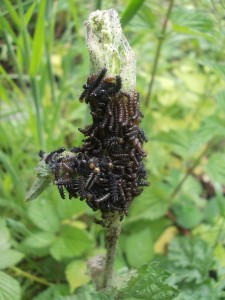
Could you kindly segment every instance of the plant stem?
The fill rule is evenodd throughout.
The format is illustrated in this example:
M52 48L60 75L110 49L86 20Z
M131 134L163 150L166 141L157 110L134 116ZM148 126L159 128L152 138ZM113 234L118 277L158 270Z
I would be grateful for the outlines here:
M105 265L103 273L103 284L102 288L109 288L112 284L113 275L114 269L114 263L116 251L117 244L121 229L121 225L120 216L116 213L112 214L110 213L107 217L109 218L106 235L106 248L107 252L106 255Z
M145 103L145 104L147 108L150 104L151 95L155 77L157 69L159 57L160 57L161 48L164 40L168 21L171 13L174 1L175 0L170 0L167 12L165 19L163 23L162 29L158 38L159 39L157 47L154 61L153 65L151 81L150 81Z
M32 281L34 281L40 283L44 285L49 286L52 284L46 280L42 278L40 278L36 276L22 270L16 267L11 267L10 269L16 273L17 274L27 278L31 280Z

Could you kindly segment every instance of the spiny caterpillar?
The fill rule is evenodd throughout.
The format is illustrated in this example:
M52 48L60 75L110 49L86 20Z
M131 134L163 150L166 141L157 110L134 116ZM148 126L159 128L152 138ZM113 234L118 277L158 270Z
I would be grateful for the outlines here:
M139 94L135 91L128 93L122 92L122 81L120 76L110 77L106 76L107 71L104 67L99 74L90 76L87 81L83 86L84 90L80 97L80 101L89 104L93 123L83 129L79 128L79 131L86 137L83 141L83 145L78 148L71 149L74 155L63 155L64 147L50 153L45 159L46 162L51 168L55 178L55 183L58 187L61 197L65 199L64 189L67 190L70 199L74 197L80 197L80 200L85 200L90 207L94 210L100 210L103 212L111 212L118 211L123 215L128 213L128 209L134 198L143 192L143 186L150 185L147 181L147 174L143 162L144 153L143 144L147 139L142 129L138 128L143 116L140 111Z

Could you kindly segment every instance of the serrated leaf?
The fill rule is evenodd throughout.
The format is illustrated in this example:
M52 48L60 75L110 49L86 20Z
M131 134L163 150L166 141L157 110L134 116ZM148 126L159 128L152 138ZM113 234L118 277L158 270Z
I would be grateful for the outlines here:
M92 240L86 231L77 228L66 226L65 226L56 238L53 243L50 249L50 252L55 259L60 260L64 258L77 256L81 255L85 253L85 251L90 250L92 246Z
M137 270L137 275L132 277L128 282L126 287L119 292L119 296L123 299L141 299L162 300L172 300L178 295L178 291L173 287L166 283L166 279L169 277L169 273L160 269L158 263L154 262L147 265L144 265Z
M33 183L31 187L28 191L25 198L25 201L31 201L36 199L49 185L52 181L52 171L48 164L46 164L44 159L38 163L38 164L36 168L37 173L37 177Z
M46 200L42 198L37 201L29 203L28 214L29 217L32 222L39 228L45 231L52 232L57 232L59 228L60 222L60 221L53 204L48 200Z
M106 292L102 292L100 291L98 292L94 292L90 294L90 298L91 296L90 300L92 299L99 300L112 300L116 299L114 294L116 294L115 291ZM86 299L84 300L88 300L90 299Z
M205 281L206 278L208 278L208 272L212 267L214 263L212 255L212 249L207 243L202 240L195 238L188 238L185 237L181 238L175 238L169 246L169 252L168 257L171 264L171 269L168 270L172 270L176 278L175 282L182 282L183 280L187 282L195 282L199 284Z
M133 233L127 237L126 236L125 243L125 251L127 259L129 263L132 267L137 267L145 263L146 263L152 259L154 253L153 246L153 240L152 235L150 229L144 229L144 230Z
M182 293L175 299L178 300L213 300L220 300L224 299L225 293L222 289L221 287L217 288L216 289L216 285L211 284L207 283L209 284L205 284L194 286L192 285L182 289Z
M6 250L1 250L0 253L0 269L4 269L15 265L21 261L24 257L24 254L15 250L8 249Z
M34 200L50 185L51 181L52 180L48 177L42 177L40 178L36 178L33 184L26 194L25 201L30 201Z
M224 184L225 172L225 155L221 153L215 153L210 157L206 166L205 165L205 170L208 175L213 182L215 183L219 183Z
M55 238L55 236L53 233L47 232L37 232L28 237L23 241L23 245L24 245L31 248L39 249L47 247L51 245Z
M217 136L225 136L224 130L225 132L225 127L224 120L219 119L216 115L212 115L212 116L205 118L199 129L196 131L195 136L195 143L201 144L202 143L203 144L209 141L212 137Z
M90 279L88 275L87 274L87 267L85 262L80 260L76 260L72 262L66 267L66 272L65 270L67 280L70 286L70 292L73 293L75 289L84 285L88 283Z
M21 288L17 280L16 280L7 274L3 272L0 272L0 300L20 300L21 298Z

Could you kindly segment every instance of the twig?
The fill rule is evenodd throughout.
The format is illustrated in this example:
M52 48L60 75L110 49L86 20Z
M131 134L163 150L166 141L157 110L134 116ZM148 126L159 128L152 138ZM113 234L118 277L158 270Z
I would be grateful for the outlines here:
M32 281L34 281L40 283L44 285L49 286L52 284L46 280L42 278L40 278L27 272L20 269L16 267L11 267L10 269L16 273L17 274L27 278L31 280Z
M197 158L191 167L187 169L187 170L184 176L177 185L174 190L171 194L170 199L170 201L175 197L180 190L184 183L187 179L189 176L194 170L198 165L201 160L206 154L210 148L212 144L212 140L211 142L209 142L205 149L202 152Z
M159 39L157 47L154 61L153 65L151 81L150 81L145 103L145 104L147 108L150 104L151 95L155 77L156 73L161 50L162 44L164 40L168 21L171 13L174 1L175 0L170 0L166 16L164 21L163 24L161 32L159 36Z

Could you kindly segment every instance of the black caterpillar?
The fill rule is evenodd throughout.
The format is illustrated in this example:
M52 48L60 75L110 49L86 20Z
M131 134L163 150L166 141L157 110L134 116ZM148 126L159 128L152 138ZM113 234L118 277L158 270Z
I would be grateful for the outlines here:
M121 91L122 85L122 81L120 76L112 77L106 77L107 69L102 69L100 73L89 77L86 84L82 85L84 90L80 97L81 101L89 104L93 122L92 124L78 131L84 134L85 138L81 147L71 149L74 155L62 155L64 147L50 153L44 160L51 168L55 177L55 183L58 187L61 197L65 199L64 188L68 192L69 198L76 197L86 201L89 206L94 210L100 210L103 212L109 212L119 211L122 215L128 213L128 209L134 198L140 194L143 190L143 186L150 185L147 181L147 173L144 167L143 158L145 155L143 148L143 144L147 139L142 129L138 127L143 116L139 108L139 94L135 91L128 94Z

